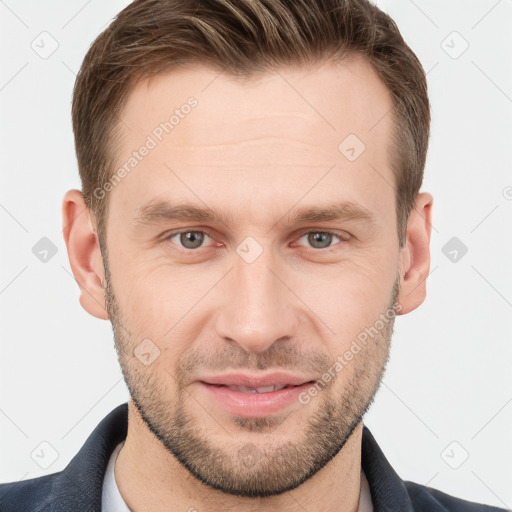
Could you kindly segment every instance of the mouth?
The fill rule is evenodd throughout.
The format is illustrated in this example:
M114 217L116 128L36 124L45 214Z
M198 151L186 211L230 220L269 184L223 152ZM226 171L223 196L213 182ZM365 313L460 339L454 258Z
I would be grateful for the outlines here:
M254 388L252 387L239 386L235 385L214 384L210 384L206 382L200 381L204 384L216 387L222 387L227 388L231 390L240 392L245 393L270 393L284 389L290 389L305 385L306 384L314 384L315 381L309 381L302 384L296 385L291 384L283 385L274 385Z
M205 384L216 385L220 385L239 388L239 390L247 389L252 390L264 390L258 392L264 392L268 390L264 389L269 387L269 391L273 391L287 387L297 386L309 382L316 380L308 376L295 375L285 372L272 372L274 373L263 374L235 373L209 376L201 379ZM271 387L275 389L270 390Z
M237 374L239 375L219 376L199 380L198 383L207 396L209 403L214 403L230 414L242 417L263 417L278 413L289 407L300 407L299 395L315 384L316 379L310 379L294 376L273 374L263 377L257 377Z

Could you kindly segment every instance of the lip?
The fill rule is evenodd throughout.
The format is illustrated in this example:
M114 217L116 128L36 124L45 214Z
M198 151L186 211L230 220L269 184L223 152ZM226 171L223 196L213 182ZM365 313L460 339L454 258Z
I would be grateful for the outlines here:
M263 417L278 413L294 404L300 404L298 399L299 395L315 383L315 379L309 379L282 373L275 373L258 378L251 376L239 374L233 374L203 379L197 382L203 391L228 413L241 417ZM228 389L230 385L249 387L265 387L273 385L291 385L291 387L269 392L259 393L251 393Z
M255 388L282 385L298 386L308 382L316 380L309 377L294 375L284 372L275 372L265 375L256 375L237 373L233 373L201 378L200 381L209 384L232 386L242 386L250 388Z

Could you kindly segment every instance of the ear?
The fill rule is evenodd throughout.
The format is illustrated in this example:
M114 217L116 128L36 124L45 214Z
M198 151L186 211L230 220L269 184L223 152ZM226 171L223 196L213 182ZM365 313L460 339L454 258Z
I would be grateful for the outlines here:
M402 307L398 314L405 314L415 309L424 302L426 295L426 281L430 268L430 242L433 198L431 194L424 192L417 195L414 207L409 216L407 228L406 245L401 249L400 260L400 290L398 302Z
M72 271L80 289L80 303L87 312L96 317L105 320L109 318L106 307L104 286L105 278L103 262L93 216L85 203L82 192L78 190L69 190L64 197L62 206L63 224L63 232Z

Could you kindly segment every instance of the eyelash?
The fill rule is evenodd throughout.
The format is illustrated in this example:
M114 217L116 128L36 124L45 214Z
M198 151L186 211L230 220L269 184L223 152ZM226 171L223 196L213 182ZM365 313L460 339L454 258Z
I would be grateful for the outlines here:
M172 243L171 240L174 236L189 232L206 234L209 237L213 239L214 238L212 232L204 229L186 229L188 230L175 231L165 236L164 240ZM299 239L308 234L313 233L319 233L332 235L341 241L336 245L349 241L343 238L343 236L332 231L318 230L307 230L300 233ZM333 249L335 246L331 246L324 248L320 248L306 247L311 251L318 252L316 251L321 251L325 252ZM195 249L189 249L178 245L179 248L185 251L190 252L198 251L200 249L205 247L202 246Z

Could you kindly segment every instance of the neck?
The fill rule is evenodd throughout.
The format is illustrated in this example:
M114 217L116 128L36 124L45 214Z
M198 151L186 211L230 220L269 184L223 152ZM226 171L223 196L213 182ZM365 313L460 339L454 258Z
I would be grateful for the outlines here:
M190 511L211 512L221 510L284 512L300 511L317 512L326 512L342 510L349 512L357 512L360 490L362 422L354 431L342 449L326 466L296 489L274 496L263 498L247 498L225 494L200 482L184 467L177 460L149 430L130 399L128 410L128 434L115 464L115 477L120 493L132 512L159 512Z

